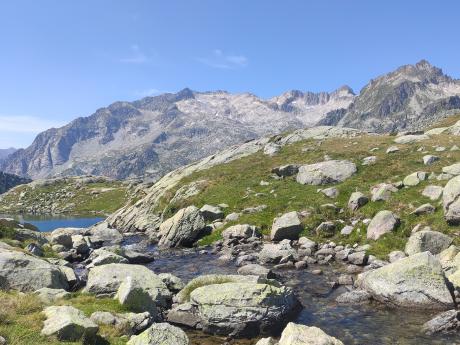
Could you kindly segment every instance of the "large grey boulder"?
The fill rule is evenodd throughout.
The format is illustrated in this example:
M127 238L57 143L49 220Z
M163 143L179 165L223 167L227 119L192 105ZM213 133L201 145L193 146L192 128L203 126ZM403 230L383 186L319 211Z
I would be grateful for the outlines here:
M127 343L127 345L189 345L189 340L187 336L184 331L177 327L171 325L167 323L155 323L139 335L131 337L131 338Z
M180 210L172 217L168 219L160 225L159 232L160 239L159 244L160 247L169 247L190 246L200 238L204 234L205 226L206 226L205 221L199 209L194 206L190 206Z
M460 176L456 176L448 181L443 191L443 199L442 197L444 212L444 216L446 220L449 224L455 225L460 224Z
M171 293L161 278L146 267L138 265L124 264L106 264L108 265L97 266L90 269L86 286L83 292L92 293L98 295L106 295L113 296L119 289L122 284L129 277L133 283L142 287L156 303L156 305L164 308L168 306L172 297Z
M317 185L332 183L342 182L352 176L357 171L355 163L345 160L330 160L323 162L301 166L296 178L297 182L302 184Z
M16 290L24 292L32 292L42 288L62 289L67 290L69 285L65 275L57 266L52 264L45 260L17 251L4 249L0 249L0 290Z
M193 290L190 295L190 302L201 321L201 326L206 333L235 336L255 336L278 329L293 316L300 306L292 290L273 282L264 283L242 282L231 282L201 286Z
M419 309L428 309L439 310L453 308L454 302L451 293L448 288L442 267L438 259L428 252L424 252L415 254L374 270L363 273L358 277L357 286L365 290L371 294L374 299L391 306Z
M298 256L295 250L291 245L289 240L284 240L278 243L264 243L263 247L259 253L259 261L262 263L278 263L282 258L289 257L294 257Z
M435 255L440 253L447 248L452 244L453 240L452 238L442 233L436 231L424 230L415 232L415 233L411 235L406 244L405 251L407 255L411 255L422 252L428 251Z
M369 198L362 193L360 192L353 192L350 197L348 203L348 208L353 211L355 211L369 202Z
M274 241L279 241L285 239L295 240L299 238L299 235L303 229L302 225L297 212L293 211L282 215L282 216L275 218L272 226L270 238Z
M376 240L385 234L391 232L398 226L400 222L399 218L395 214L390 211L386 210L382 210L377 213L371 221L368 226L367 231L367 238L370 239Z
M95 323L85 316L83 312L71 306L51 306L44 309L43 313L45 314L46 318L44 322L44 326L41 332L43 335L50 336L55 336L62 341L81 341L84 343L93 343L99 328Z
M327 334L318 327L310 327L305 325L297 324L290 322L285 328L282 333L278 345L345 345L341 341Z

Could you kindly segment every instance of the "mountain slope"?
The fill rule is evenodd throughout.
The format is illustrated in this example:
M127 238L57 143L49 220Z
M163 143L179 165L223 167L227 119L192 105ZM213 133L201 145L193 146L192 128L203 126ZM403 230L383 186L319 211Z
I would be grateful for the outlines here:
M0 194L4 193L14 187L21 184L29 183L30 181L29 179L20 177L15 175L2 172L0 172Z
M2 149L0 149L0 161L6 158L11 154L17 151L17 150L18 149L10 147L12 148Z
M124 178L136 176L147 176L155 179L177 167L199 159L229 146L265 135L313 125L329 111L348 106L354 97L352 91L346 86L332 93L305 93L298 91L292 91L270 100L262 100L251 94L231 94L224 91L198 93L185 89L176 94L165 94L155 97L149 97L133 102L119 102L98 110L92 116L76 119L66 126L56 129L51 129L39 134L30 147L17 151L1 164L3 170L20 175L36 178L63 175L103 175L116 178Z
M200 159L232 145L268 135L315 125L328 125L354 128L378 133L421 129L447 116L460 112L460 81L448 77L439 69L422 60L417 64L403 66L392 72L371 80L356 97L348 86L344 86L331 93L313 93L293 90L267 100L261 99L249 93L233 94L224 91L206 92L196 92L186 89L174 94L169 93L132 102L117 102L96 111L93 115L76 119L64 127L51 129L39 134L31 146L10 155L0 165L0 170L33 178L75 175L102 175L120 179L136 177L155 180L173 169Z
M444 74L440 69L423 60L414 65L405 65L392 72L370 81L361 91L348 108L330 112L324 119L320 120L318 124L325 125L335 125L356 128L376 132L390 132L395 131L421 129L435 122L441 118L458 113L460 109L460 80L455 80Z

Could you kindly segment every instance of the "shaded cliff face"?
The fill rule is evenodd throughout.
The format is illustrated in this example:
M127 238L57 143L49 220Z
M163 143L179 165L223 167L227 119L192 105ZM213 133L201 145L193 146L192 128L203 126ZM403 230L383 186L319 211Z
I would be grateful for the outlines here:
M423 60L416 64L403 66L392 72L370 81L361 91L348 108L330 112L318 123L324 125L336 125L361 129L380 133L407 130L422 129L444 117L458 113L460 109L460 81L451 78L443 74L442 70Z
M39 134L30 147L18 151L9 156L0 166L6 171L20 175L35 178L65 175L103 175L119 179L137 177L156 179L175 168L197 160L234 144L257 138L265 135L313 125L329 111L348 106L355 96L348 87L343 87L332 93L306 93L298 91L291 91L269 100L262 100L251 94L232 94L222 91L200 93L185 89L175 94L165 94L154 97L149 97L133 102L119 102L98 110L91 116L77 119L65 126L57 129L51 129Z
M2 172L0 172L0 194L4 193L9 190L18 185L27 183L31 182L30 179L20 177L15 175Z

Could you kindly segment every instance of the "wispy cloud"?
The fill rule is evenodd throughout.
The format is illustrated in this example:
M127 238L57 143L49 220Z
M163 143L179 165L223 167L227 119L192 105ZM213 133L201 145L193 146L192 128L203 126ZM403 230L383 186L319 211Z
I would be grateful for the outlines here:
M18 116L0 115L0 132L19 133L38 133L53 127L59 127L65 124L63 122L55 121L43 119L33 116Z
M142 64L148 62L150 59L141 49L137 44L132 44L134 45L131 45L129 54L125 57L119 59L119 61L123 63L134 64Z
M207 57L203 57L197 58L197 62L198 61L204 64L213 68L224 69L233 69L245 67L247 66L249 62L247 57L243 55L231 54L227 54L220 49L216 49Z

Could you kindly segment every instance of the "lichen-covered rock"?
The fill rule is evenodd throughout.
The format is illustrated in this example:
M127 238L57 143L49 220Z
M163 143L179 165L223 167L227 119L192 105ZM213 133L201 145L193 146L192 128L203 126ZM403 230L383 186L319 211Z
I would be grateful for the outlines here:
M160 239L159 244L160 247L169 247L190 246L202 236L204 235L205 225L206 227L205 221L199 209L194 206L190 206L180 210L172 217L168 219L160 225L159 232Z
M442 233L436 231L422 230L415 233L411 235L406 244L405 251L407 255L411 255L422 252L428 251L435 255L440 253L447 248L452 244L453 240L452 238Z
M42 288L62 289L66 290L69 286L68 282L65 276L58 266L51 264L47 261L18 251L4 249L0 249L0 290L16 290L24 292L32 292Z
M354 163L346 160L330 160L323 162L301 166L296 178L297 182L302 184L319 185L342 182L357 172L356 167Z
M83 341L83 343L93 343L99 328L95 323L85 316L83 312L71 306L51 306L44 309L43 313L45 314L46 318L44 322L44 326L41 332L43 335L50 336L52 335L57 337L60 341Z
M274 241L279 241L284 239L288 239L293 240L298 239L300 233L303 229L297 212L293 211L282 215L282 216L275 218L272 226L270 238Z
M460 224L460 176L456 176L448 181L443 191L443 202L444 214L446 221L450 224L455 225Z
M319 328L315 327L311 327L304 325L297 324L290 322L283 331L280 339L278 345L345 345L341 341L327 334Z
M382 210L377 213L371 221L368 226L367 231L367 238L370 239L376 240L383 235L392 231L399 225L400 221L396 215L390 211L386 210Z
M189 345L189 340L187 336L184 331L177 327L171 325L167 323L155 323L146 330L140 334L132 337L127 343L127 345Z
M124 264L109 264L98 266L91 268L89 272L87 284L84 291L98 295L109 295L113 296L118 290L123 282L129 277L135 284L143 287L155 301L158 306L167 307L170 303L172 295L165 284L160 277L146 267L138 265Z
M241 336L254 336L265 333L272 332L284 324L297 311L300 306L292 291L287 287L268 284L254 283L230 283L215 284L198 287L190 293L190 302L196 309L196 314L200 316L202 329L208 333L224 335Z
M391 306L419 309L428 309L439 310L453 308L454 302L451 293L446 283L445 277L440 263L438 259L428 252L422 252L399 260L377 269L363 273L358 277L357 286L371 294L374 299Z

